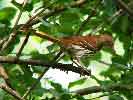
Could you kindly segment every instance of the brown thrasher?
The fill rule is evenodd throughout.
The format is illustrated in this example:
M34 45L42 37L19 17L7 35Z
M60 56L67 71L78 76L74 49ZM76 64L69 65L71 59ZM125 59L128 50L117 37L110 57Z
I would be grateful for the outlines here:
M42 38L46 39L55 43L57 43L61 46L63 50L67 50L71 56L72 55L75 58L79 58L89 55L94 54L98 51L102 49L102 47L108 47L112 49L113 51L114 49L114 45L112 36L105 34L100 35L96 35L92 36L93 35L81 36L75 36L69 37L57 38L59 39L50 36L47 34L43 32L37 31L35 32L34 33L34 34Z
M92 36L93 35L83 36L74 36L70 37L56 38L52 37L45 33L44 32L36 31L34 34L42 38L46 39L55 43L58 43L62 48L63 49L67 50L71 56L71 53L73 57L80 58L86 56L90 54L94 54L98 51L102 49L102 47L107 47L112 49L113 51L114 49L114 45L112 36L105 34L100 35L96 35Z
M78 64L76 63L77 65L81 67L82 66L80 60L80 58L89 55L87 56L94 54L98 51L102 49L102 47L108 47L112 49L113 51L114 49L114 45L112 36L106 34L98 35L90 36L92 35L84 36L74 36L70 37L58 38L59 39L50 36L47 34L43 32L38 31L34 31L34 34L42 38L46 39L55 43L58 43L62 49L62 51L67 51L69 55L71 55L72 58L78 62Z

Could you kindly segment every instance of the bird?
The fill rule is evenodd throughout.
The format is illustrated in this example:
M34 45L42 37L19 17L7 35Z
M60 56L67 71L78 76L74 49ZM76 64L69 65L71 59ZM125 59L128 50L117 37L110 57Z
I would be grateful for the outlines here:
M79 36L64 37L60 38L56 38L51 36L44 32L39 31L35 31L34 34L40 37L48 40L55 43L58 43L62 49L68 51L71 56L71 53L74 57L75 58L81 58L90 54L94 54L99 51L104 47L111 48L114 52L114 43L113 38L112 36L107 34L95 35Z
M81 58L90 57L94 56L97 52L98 52L104 47L111 48L114 54L114 51L115 53L114 46L113 37L110 35L104 34L100 34L102 35L95 35L79 36L65 37L60 39L60 43L62 47L66 49L69 55L71 55L71 57L73 61L78 67L82 67L84 70L84 65L81 60Z
M48 40L55 43L59 44L61 48L61 51L66 52L70 55L73 61L78 67L82 67L84 69L83 65L81 63L81 58L92 55L94 55L98 52L104 47L106 47L111 48L115 53L114 48L114 44L113 37L110 35L106 34L94 35L78 36L64 37L60 38L56 38L44 32L39 31L35 30L33 31L35 35Z
M99 51L104 47L107 47L112 49L113 51L114 49L114 45L112 36L105 34L101 34L103 35L93 35L83 36L79 36L65 37L60 39L61 45L65 48L70 52L70 54L74 55L74 57L79 58L80 58L84 57L88 55L88 56L92 54L92 55Z

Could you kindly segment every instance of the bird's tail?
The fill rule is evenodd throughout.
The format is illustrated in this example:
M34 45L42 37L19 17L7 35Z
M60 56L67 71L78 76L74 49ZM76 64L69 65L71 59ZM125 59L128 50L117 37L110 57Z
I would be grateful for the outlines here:
M52 42L56 43L60 42L60 39L53 37L44 32L38 31L34 31L34 33L35 35L40 37L41 38L46 39Z
M54 37L49 35L45 32L40 31L32 29L30 29L34 35L35 35L41 38L46 39L52 42L56 43L60 43L60 39ZM20 31L25 32L29 31L28 30L27 28L22 28L24 29L20 29Z

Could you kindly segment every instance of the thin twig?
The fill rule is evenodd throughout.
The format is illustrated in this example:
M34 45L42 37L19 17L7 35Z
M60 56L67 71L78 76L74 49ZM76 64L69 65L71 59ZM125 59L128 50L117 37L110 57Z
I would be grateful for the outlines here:
M99 96L93 98L87 99L85 100L94 100L98 98L100 98L106 96L114 95L114 94L118 92L112 92L114 93L109 93L103 94Z
M7 56L0 56L0 63L4 63L17 64L21 64L34 65L39 66L37 65L44 67L51 68L49 67L59 69L65 71L71 71L77 73L79 73L81 75L85 75L90 76L91 74L91 72L89 69L88 71L84 70L81 68L73 66L73 64L69 64L55 63L54 64L50 62L45 62L44 60L40 60L28 59L23 59L17 58L17 62L16 59L16 57L13 57L9 56L11 57ZM82 69L82 74L81 72ZM90 73L88 73L89 71Z
M7 41L7 42L4 43L1 49L1 54L6 48L6 46L7 48L9 44L16 38L17 32L16 27L18 26L19 26L18 24L17 26L17 24L21 16L21 14L23 10L23 9L20 11L20 13L17 20L16 21L16 25L13 26L16 26L12 29L14 30L11 34ZM68 7L64 6L60 6L62 7L55 7L57 8L50 10L52 11L47 12L43 15L43 19L45 19L56 14L61 12L65 10L67 10ZM33 25L38 23L40 20L39 19L33 20L35 18L39 15L44 11L46 11L44 9L41 11L36 15L27 21L26 24L20 25L21 26L19 27L20 29L27 28L28 28ZM82 5L87 1L85 0L79 0L75 2L72 2L70 5L70 7L77 7ZM23 8L25 7L27 0L25 0L25 3L23 3Z
M53 3L48 5L45 7L35 15L33 16L25 23L26 25L30 23L35 19L41 15L45 10L55 3L54 1Z
M28 89L25 93L22 98L24 99L28 98L27 97L31 92L37 85L40 81L46 72L48 70L45 69L41 75L40 75L35 83L33 83L33 85L29 88Z
M122 9L120 9L117 11L111 16L106 20L111 23L115 21L114 20L123 14L124 10ZM97 26L95 26L97 27L90 32L91 33L95 33L101 30L102 28L101 27L106 23L104 22L103 22ZM129 2L128 5L130 4Z
M91 17L94 17L92 16L96 15L96 10L99 5L101 1L102 0L98 0L96 5L92 10L90 15L88 15L87 19L84 20L81 24L77 31L73 34L78 35L79 35L83 29L86 24L87 24Z
M0 42L0 51L3 45L8 39L6 36L5 38L1 39Z
M15 91L10 88L6 85L5 84L1 84L0 87L2 89L14 97L15 99L20 100L26 100L24 99Z
M9 37L7 41L4 43L1 49L1 52L3 52L8 46L16 37L17 33L17 29L16 28L19 21L21 17L24 7L25 7L28 0L24 0L22 6L21 10L20 11L14 26L12 32Z
M30 32L27 32L26 36L18 52L16 55L17 58L19 58L21 54L23 49L24 49L25 46L28 41L30 34Z
M127 11L129 15L133 18L133 10L129 8L127 4L126 4L121 0L116 0L122 9L126 11L126 13Z
M108 22L113 23L109 21L114 21L114 17L116 20L117 16L119 16L121 14L122 10L121 8L119 11L115 12L112 16L107 19ZM90 32L92 34L97 32L101 30L102 28L101 27L106 23L104 22L101 23L97 26L95 26L97 27Z
M108 66L111 66L112 64L118 66L116 67L124 70L126 70L131 69L129 68L125 65L117 63L118 62L114 62L111 64L112 63L108 63L104 61L99 60L98 62Z
M104 87L98 86L94 86L82 89L76 90L77 91L72 91L72 93L75 93L81 95L86 95L94 93L103 92L108 92L112 91L110 92L116 91L120 91L124 90L129 91L133 90L133 84L121 84L113 83L115 84L108 85L106 88L106 90Z
M16 21L13 28L12 32L16 31L16 27L20 19L23 12L23 10L26 5L28 1L29 0L24 0L22 4L22 7L20 11ZM15 33L14 32L14 34L15 34Z
M65 6L60 6L62 7L57 7L54 9L50 11L45 13L43 17L43 19L45 19L53 15L63 11L67 9L67 7ZM18 25L15 25L14 29L13 27L14 31L15 32L12 32L7 42L4 43L1 49L1 53L2 52L4 51L7 46L8 48L8 46L16 37L17 33L16 26ZM39 22L39 19L34 20L30 21L32 18L30 19L26 22L26 24L21 25L19 28L21 29L32 26L33 25ZM86 2L86 0L79 0L75 2L72 2L70 5L70 7L76 7L80 6ZM17 22L20 18L19 17L21 16L22 10L21 10L17 20L16 23L16 24L19 22ZM43 12L43 10L35 16L35 18ZM27 0L25 0L25 3L23 3L23 9L26 4Z
M22 7L17 18L13 28L12 33L11 33L9 38L7 40L7 38L5 39L8 41L4 42L4 45L2 41L1 43L2 45L1 48L1 52L3 52L8 46L15 38L17 34L17 30L16 29L18 23L20 19L24 8L28 0L24 0L22 6ZM9 79L5 79L5 80L7 84L7 85L3 84L0 85L0 88L12 95L12 96L18 100L24 100L16 91L11 88L7 86L8 84L10 87L9 81L6 81Z
M30 34L29 30L25 31L27 32L26 36L18 52L16 56L19 57L21 54L24 47L28 41ZM25 27L25 25L27 25L28 24L42 13L50 6L53 4L53 3L49 5L44 8L34 16L32 17L25 23L26 24L22 26L24 27L21 28ZM26 29L28 29L27 26Z
M0 64L0 78L1 76L4 80L7 86L14 90L15 90L12 86L10 81L9 76L7 72L2 64Z
M25 93L23 96L23 98L25 98L26 100L26 98L37 85L40 81L46 72L47 72L48 68L44 70L42 74L38 77L37 81L34 83L33 84ZM58 58L60 58L60 56L62 53L62 51L60 51L53 59L51 62L51 63L55 63Z
M59 42L60 40L50 36L42 32L36 32L36 30L31 29L35 32L33 33L40 37L45 39L49 39L55 41L56 42L58 42L61 43ZM82 73L82 70L85 71L85 69L87 73L91 73L90 70L87 69L78 64L76 64L78 63L74 61L74 60L72 60L76 65L82 69L81 72ZM58 56L54 58L56 59L57 58L58 59L63 52L62 53L62 49L57 55ZM64 48L65 51L65 47L61 47ZM55 61L54 59L53 63ZM50 39L50 37L51 37L51 38ZM82 75L83 74L81 74L81 75Z
M44 20L49 17L59 13L68 9L68 6L59 6L61 7L56 7L53 9L43 14L42 19ZM76 1L71 3L70 6L71 7L78 7L84 4L86 4L84 3L88 1L86 0L78 0ZM39 20L41 19L37 19L35 20L34 20L27 24L29 26L31 26L36 24L41 21Z

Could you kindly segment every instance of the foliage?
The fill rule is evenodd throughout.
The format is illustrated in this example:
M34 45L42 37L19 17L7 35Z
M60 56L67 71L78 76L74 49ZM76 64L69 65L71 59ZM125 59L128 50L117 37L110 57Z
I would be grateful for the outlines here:
M18 0L12 0L11 2L8 0L1 0L0 3L0 51L3 45L7 40L2 43L2 40L7 39L14 30L14 24L18 16L18 13L22 11L22 15L19 19L24 21L18 23L18 27L15 25L15 31L17 32L17 36L4 52L0 53L0 55L5 56L14 56L18 52L18 48L20 48L26 33L19 30L19 25L23 24L27 21L33 16L44 8L46 8L44 12L41 13L37 19L39 20L32 23L34 28L47 33L50 35L58 38L63 37L77 35L94 35L106 33L112 35L114 39L115 44L115 48L117 55L112 55L110 51L105 49L97 53L93 58L88 58L84 61L84 65L88 66L89 69L93 64L96 70L98 71L92 72L94 76L86 78L78 79L73 82L70 82L67 88L63 88L62 84L57 83L53 80L45 78L41 80L44 80L38 83L36 88L28 95L27 99L30 100L87 100L95 96L90 94L86 97L71 93L71 90L79 89L82 87L88 87L98 85L102 87L107 90L109 85L116 84L114 83L123 84L129 86L133 86L133 24L133 18L128 12L123 10L119 14L118 11L123 8L114 0L103 0L99 2L99 4L97 0L86 0L85 4L78 6L74 7L70 6L72 2L74 2L77 0L28 0L26 6L22 9L23 4L16 2ZM37 66L22 64L19 65L15 64L9 64L5 63L7 64L2 64L7 72L9 77L10 83L20 95L24 95L25 91L34 83L37 81L37 77L42 73L44 69L47 71L48 69L41 66ZM41 39L36 36L34 36L32 30L30 33L30 37L21 54L21 58L28 59L34 59L43 60L47 62L51 61L55 56L59 50L59 46L57 44L53 44L49 42L45 39ZM112 90L109 90L107 95L109 100L124 100L125 98L129 100L133 100L133 89L129 91L121 89L114 95ZM0 90L1 100L12 100L14 99L10 94ZM56 9L62 7L60 6L65 6L65 10L59 11L53 10L56 12L50 15L46 15L47 11L52 11L52 9ZM81 25L87 16L91 15L92 11L95 10L95 15L90 18L83 27ZM72 60L67 55L63 57L65 63ZM104 65L99 63L100 60L113 63ZM50 87L43 87L45 80ZM125 4L130 4L131 0L124 0ZM75 33L81 28L80 33ZM29 17L25 19L25 13ZM104 90L100 92L104 95ZM97 4L98 3L98 7L95 7ZM1 77L0 82L1 83L2 78ZM96 100L101 100L97 98Z

